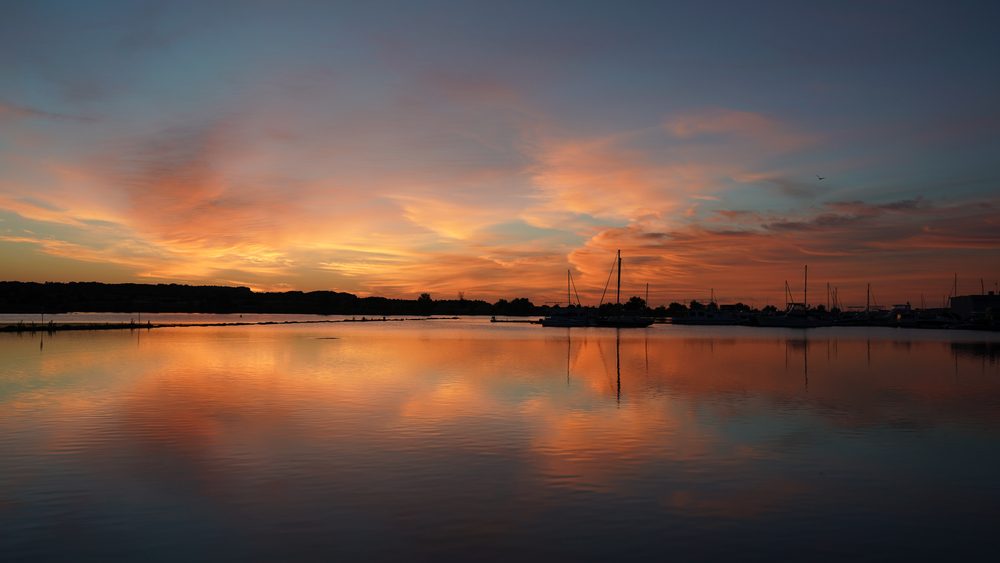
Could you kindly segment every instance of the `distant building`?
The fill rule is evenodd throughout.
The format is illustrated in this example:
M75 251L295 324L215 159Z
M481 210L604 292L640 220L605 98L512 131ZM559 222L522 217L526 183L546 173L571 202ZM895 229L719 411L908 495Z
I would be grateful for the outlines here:
M965 320L991 312L995 313L1000 311L1000 296L991 291L984 295L969 295L952 297L950 300L950 308L952 313Z

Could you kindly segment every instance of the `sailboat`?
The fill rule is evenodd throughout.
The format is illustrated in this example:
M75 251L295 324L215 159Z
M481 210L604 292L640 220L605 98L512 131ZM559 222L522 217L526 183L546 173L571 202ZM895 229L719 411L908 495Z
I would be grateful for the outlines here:
M549 327L585 327L594 325L594 316L580 305L579 296L577 296L577 304L574 306L571 295L571 287L575 288L572 280L571 271L567 269L567 308L564 310L557 310L550 315L543 318L539 321L542 326Z
M760 315L756 317L756 325L764 327L803 328L810 328L832 326L832 320L815 315L808 305L808 264L804 271L804 293L802 302L791 302L791 291L786 280L785 284L786 298L786 311L776 315Z
M653 319L644 317L637 315L630 315L624 314L623 308L620 300L621 284L621 269L622 261L620 248L616 257L617 281L617 288L615 310L615 314L611 315L601 315L596 318L596 326L604 327L627 328L643 328L648 327L653 323Z

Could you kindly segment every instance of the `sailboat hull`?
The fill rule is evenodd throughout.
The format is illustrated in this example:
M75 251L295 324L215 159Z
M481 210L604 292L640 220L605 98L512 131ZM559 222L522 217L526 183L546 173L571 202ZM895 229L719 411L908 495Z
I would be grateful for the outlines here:
M543 318L539 321L542 326L549 327L581 327L592 326L592 319L584 316L552 316Z

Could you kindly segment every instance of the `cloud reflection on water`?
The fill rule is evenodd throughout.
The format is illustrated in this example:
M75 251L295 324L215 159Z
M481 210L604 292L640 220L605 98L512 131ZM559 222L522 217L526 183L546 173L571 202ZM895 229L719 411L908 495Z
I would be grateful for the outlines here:
M698 519L750 523L787 519L804 510L823 519L849 509L845 502L894 518L920 501L948 514L963 503L975 512L990 498L975 494L995 455L968 469L999 426L997 365L969 352L993 345L923 339L924 333L811 332L653 329L646 331L552 330L535 327L498 328L460 321L432 326L254 327L223 329L167 329L138 333L65 333L49 338L42 351L28 337L0 339L8 375L0 379L0 434L5 450L19 453L0 464L0 519L35 520L67 507L49 495L60 489L82 495L72 508L86 534L110 526L106 519L130 514L170 523L178 510L198 510L191 524L209 535L258 532L260 545L274 547L276 523L289 519L322 536L329 526L344 526L358 537L334 536L350 545L374 533L389 534L404 545L459 532L501 543L520 525L559 526L544 515L569 509L580 529L591 530L607 517L598 507L614 506L622 518L645 530L666 517L699 536ZM929 485L961 468L968 480L943 497ZM220 532L231 524L244 532Z

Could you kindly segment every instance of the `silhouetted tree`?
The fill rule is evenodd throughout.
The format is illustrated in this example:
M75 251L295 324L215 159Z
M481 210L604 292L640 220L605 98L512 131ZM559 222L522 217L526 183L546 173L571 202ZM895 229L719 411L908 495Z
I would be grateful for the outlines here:
M510 303L510 315L527 315L533 313L535 308L531 301L524 297L513 299Z
M493 304L493 315L509 315L510 303L506 299L500 298L497 302Z
M426 293L421 293L417 301L417 314L430 315L434 313L434 304L430 294L425 292Z
M623 306L624 310L629 313L642 314L646 313L646 304L645 300L637 296L632 296Z
M349 293L326 291L253 292L247 287L193 286L170 284L106 284L94 282L46 283L0 281L0 313L17 313L46 314L68 312L152 312L338 314L359 315L404 315L423 314L474 315L507 314L522 315L543 314L546 308L536 306L524 297L509 302L503 298L494 305L481 300L433 300L429 293L423 293L416 299L393 299L376 296L361 298Z
M684 316L688 313L688 308L684 305L680 303L675 302L671 302L667 308L667 315L672 317L675 316Z

